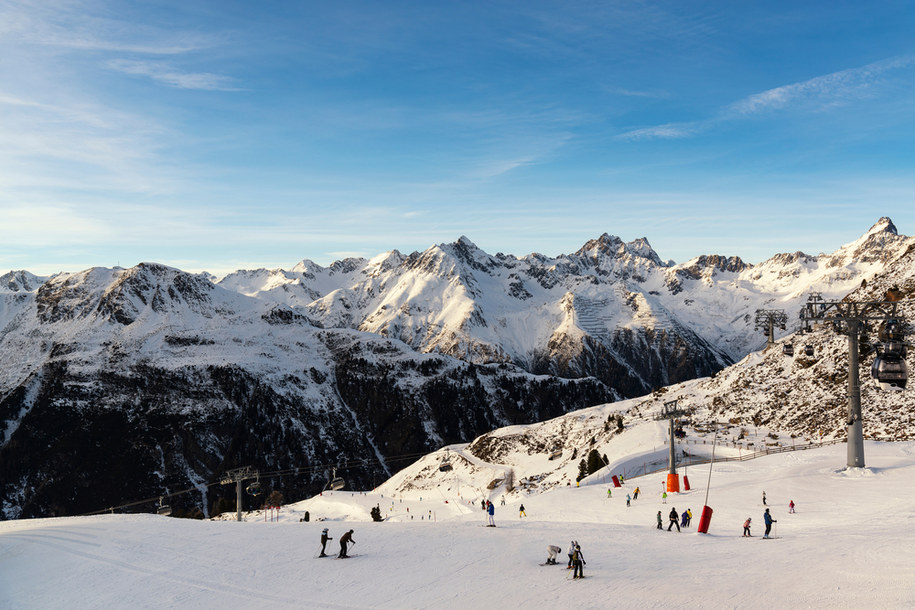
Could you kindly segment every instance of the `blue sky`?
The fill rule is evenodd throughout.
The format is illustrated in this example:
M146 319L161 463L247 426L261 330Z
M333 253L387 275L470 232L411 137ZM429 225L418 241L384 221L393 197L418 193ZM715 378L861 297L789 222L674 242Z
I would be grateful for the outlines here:
M347 256L371 256L394 248L406 253L466 236L489 253L561 255L606 232L628 241L645 236L662 258L682 262L700 254L736 255L754 263L783 251L829 252L861 235L881 216L890 216L902 234L915 234L915 13L912 2L649 2L428 2L333 2L0 0L0 271L25 268L38 274L155 261L194 271L291 266L305 257L324 265Z

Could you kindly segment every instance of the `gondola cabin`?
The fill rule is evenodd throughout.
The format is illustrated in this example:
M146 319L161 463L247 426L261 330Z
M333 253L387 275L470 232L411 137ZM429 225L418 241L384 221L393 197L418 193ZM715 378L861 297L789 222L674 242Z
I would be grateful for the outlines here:
M341 489L345 486L345 482L343 478L339 477L334 477L331 481L329 486L331 490L337 490Z
M260 495L262 491L261 485L258 480L246 486L246 491L249 495L254 496Z
M172 510L169 505L163 503L163 499L160 497L159 503L157 507L157 514L163 516L167 516L171 515Z
M447 472L452 470L452 466L449 461L445 460L443 460L440 464L438 469L442 472Z
M804 352L806 356L811 357L815 355L815 350L813 345L806 345L804 349Z
M877 353L871 368L871 375L878 387L884 390L893 391L901 391L905 389L907 382L907 369L905 361L906 351L905 345L900 341L890 341L878 344Z
M549 460L555 460L561 458L563 452L562 449L555 449L550 453Z
M787 356L793 356L794 354L794 349L793 344L788 343L783 346L783 354Z

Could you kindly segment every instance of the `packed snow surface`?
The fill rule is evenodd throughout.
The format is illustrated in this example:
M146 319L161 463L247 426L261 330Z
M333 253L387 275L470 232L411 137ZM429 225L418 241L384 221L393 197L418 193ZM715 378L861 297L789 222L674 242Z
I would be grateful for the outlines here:
M660 500L664 473L630 478L608 498L609 473L591 475L581 487L563 486L502 502L501 492L457 485L398 493L336 491L283 507L278 513L248 512L244 522L182 520L150 515L113 515L0 522L0 608L162 608L549 608L664 607L721 608L806 607L822 608L915 607L915 485L915 442L865 443L866 469L846 469L846 446L841 444L713 465L688 468L691 490ZM565 554L571 539L579 540L585 560L585 580L572 581ZM681 533L666 531L670 509L692 509L693 523ZM763 541L763 491L776 521L777 539ZM708 536L695 533L707 494L714 512ZM336 559L339 537L351 528L355 542L350 559ZM486 527L479 501L493 493L496 528ZM322 528L330 528L329 558L317 558ZM559 566L543 565L550 544L562 547ZM378 505L386 521L372 523L368 511ZM752 516L752 538L741 537L743 521ZM626 497L638 486L643 494L627 508ZM661 511L665 530L656 529L656 512ZM787 514L789 500L796 502L797 514ZM518 515L521 501L528 516ZM307 509L310 522L299 521Z

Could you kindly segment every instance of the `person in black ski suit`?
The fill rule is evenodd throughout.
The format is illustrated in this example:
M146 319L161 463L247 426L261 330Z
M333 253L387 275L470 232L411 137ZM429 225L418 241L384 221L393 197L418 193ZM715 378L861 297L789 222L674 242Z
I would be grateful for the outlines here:
M341 548L340 553L338 556L340 558L344 558L348 557L347 552L347 544L351 542L354 544L352 537L354 530L351 529L343 535L340 539L340 544Z
M583 578L583 566L585 562L582 555L580 546L576 544L573 550L572 558L573 568L573 578Z
M322 548L319 557L325 557L327 556L325 552L327 542L333 539L328 536L328 528L324 528L322 532L321 538Z
M669 514L670 523L666 531L670 531L673 526L677 527L678 532L680 532L680 526L678 520L679 516L674 506Z

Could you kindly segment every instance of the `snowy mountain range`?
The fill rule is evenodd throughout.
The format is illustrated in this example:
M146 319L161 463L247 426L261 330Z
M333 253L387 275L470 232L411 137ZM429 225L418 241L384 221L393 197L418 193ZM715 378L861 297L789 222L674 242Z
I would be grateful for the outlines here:
M753 326L756 309L784 309L792 318L811 290L838 299L855 290L876 294L885 283L899 284L910 294L915 238L901 236L886 217L859 238L829 255L781 254L755 266L734 257L700 256L682 264L661 261L644 238L627 243L606 234L563 257L487 255L465 238L406 256L394 251L369 259L346 259L324 268L306 260L289 270L241 270L219 279L146 262L130 269L96 268L44 278L20 270L0 277L0 512L4 518L77 513L123 502L125 480L134 498L192 486L199 492L189 503L206 513L223 489L207 485L227 469L250 464L268 470L359 460L366 465L356 480L391 475L393 457L429 452L445 444L464 442L502 426L542 421L588 406L656 393L667 386L709 377L765 345L765 336ZM735 395L752 387L747 373L726 372L706 380L720 397L713 410L737 410ZM797 358L784 376L785 397L799 375L810 375L826 394L841 385L839 372L823 381L824 359L805 366ZM759 410L770 420L798 429L812 424L788 421L768 382L760 382ZM281 481L288 494L305 494L323 485L325 474L311 475Z

